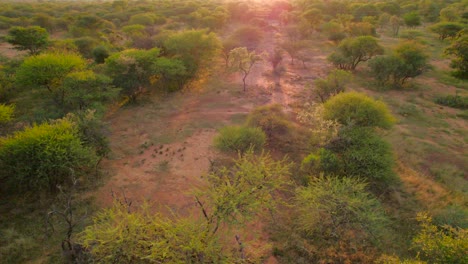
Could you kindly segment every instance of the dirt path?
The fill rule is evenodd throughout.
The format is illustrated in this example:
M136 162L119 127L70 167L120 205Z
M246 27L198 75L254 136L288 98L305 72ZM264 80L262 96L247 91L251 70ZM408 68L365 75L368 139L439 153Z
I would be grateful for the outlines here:
M300 65L290 65L286 57L283 62L287 71L279 78L272 78L269 61L264 61L255 66L247 81L248 87L245 93L241 91L241 78L235 74L228 76L222 74L213 76L199 89L176 94L164 99L152 98L144 104L120 109L108 119L111 126L110 138L112 153L111 157L103 162L103 169L108 175L105 183L96 194L97 201L100 206L106 207L112 204L112 192L125 196L138 203L147 200L156 205L157 211L168 212L167 208L182 215L186 215L198 209L195 204L191 192L204 184L203 175L209 171L211 161L220 155L212 147L213 138L217 135L217 129L247 115L256 106L275 103L283 105L285 109L291 111L295 104L302 103L307 96L303 93L306 82L325 75L328 68L324 58L317 49L310 54L315 59L304 68ZM271 52L284 36L269 32L257 48L259 52ZM249 237L256 248L269 243L265 233L259 233L256 239ZM276 263L275 257L270 257L266 263ZM302 79L298 76L308 76Z

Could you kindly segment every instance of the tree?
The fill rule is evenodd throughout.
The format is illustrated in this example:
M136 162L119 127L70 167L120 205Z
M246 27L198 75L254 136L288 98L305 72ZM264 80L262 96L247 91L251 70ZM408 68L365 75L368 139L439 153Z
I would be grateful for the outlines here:
M168 55L180 60L183 61L185 67L188 73L193 76L201 66L205 66L208 65L217 53L221 46L220 42L213 32L209 33L205 30L186 30L169 35L164 42L164 46L168 53Z
M225 62L225 67L226 69L229 67L230 55L231 50L242 46L240 42L241 41L236 40L232 38L228 38L224 40L223 39L221 52Z
M418 13L416 12L410 12L403 15L403 17L404 23L409 27L415 27L421 25L421 19Z
M468 263L468 257L466 253L468 251L468 231L464 229L447 226L438 227L432 223L432 218L426 214L421 213L416 217L420 225L420 231L413 239L413 246L417 248L424 259L428 259L429 263Z
M394 164L394 160L392 150L390 144L380 137L372 128L366 127L349 127L341 130L336 140L330 142L325 148L331 151L332 155L328 155L325 160L320 156L321 163L319 167L323 169L326 174L344 175L350 177L358 177L363 178L370 182L371 189L377 193L387 190L388 187L397 182L397 177L393 170Z
M291 64L294 64L294 59L297 58L301 51L307 48L307 46L308 46L306 41L287 41L280 44L281 48L287 52L290 56L291 60Z
M15 49L20 50L27 50L31 55L35 55L48 46L49 42L49 35L46 29L38 26L33 26L29 27L12 27L9 31L6 37L6 41L14 46Z
M397 37L399 32L400 26L401 26L403 22L402 19L397 16L393 16L390 18L390 22L392 31L392 35L395 37Z
M263 38L263 34L262 30L256 27L252 26L243 26L236 30L229 38L234 40L238 42L241 46L246 47L250 50L252 50L256 48L262 39Z
M398 45L395 49L395 55L402 60L403 63L401 67L398 72L399 72L395 78L400 80L400 83L403 84L409 78L413 78L422 74L428 67L427 61L428 57L425 53L423 47L417 43L409 41L411 42L404 42Z
M315 86L314 90L317 94L323 103L330 97L342 92L344 92L345 88L345 84L349 83L352 79L352 75L348 72L341 70L336 69L331 71L325 79L318 79L314 82Z
M21 85L30 88L45 88L58 106L62 106L64 104L65 96L65 91L63 88L62 84L66 76L71 73L83 70L85 68L86 64L85 60L78 55L70 53L45 53L29 57L18 67L16 78L16 82Z
M193 217L183 218L175 215L170 219L158 214L151 213L147 204L133 210L127 205L115 202L113 207L101 210L94 218L93 224L87 226L83 232L78 235L78 239L90 253L92 258L102 263L122 263L126 264L138 263L228 263L235 260L225 251L219 237L207 232L207 226L205 222L193 219Z
M106 59L110 56L109 51L107 48L101 45L94 48L91 52L95 62L99 64L101 64L105 62L105 58Z
M456 69L455 75L461 78L468 78L468 36L464 34L463 30L459 35L445 51L446 54L454 56L451 63L452 68Z
M39 125L35 125L22 131L17 132L11 136L4 138L0 138L0 178L4 184L4 187L11 192L33 191L40 192L55 192L58 184L62 185L67 184L72 175L76 175L77 177L86 176L94 167L96 163L96 155L90 148L83 146L78 134L78 132L74 124L65 120L61 120L53 123L46 123Z
M328 177L318 176L312 178L306 187L297 188L294 200L294 206L286 230L287 236L281 239L283 248L277 250L284 254L278 254L286 263L295 262L299 259L304 263L319 263L323 262L330 263L371 263L377 257L375 252L387 226L388 220L381 205L378 200L366 191L367 184L361 180L352 178L332 176Z
M260 56L255 52L250 52L244 47L239 47L241 48L236 48L230 51L230 57L231 61L230 64L231 70L242 73L243 91L246 92L246 79L250 73L253 66L257 63L262 60Z
M428 68L427 59L427 55L422 51L425 49L418 44L413 42L407 42L399 44L392 55L380 56L376 57L369 61L369 66L372 74L380 84L384 85L391 81L392 81L393 85L400 87L410 78L416 77L420 75Z
M376 39L372 37L368 36L361 36L359 37L346 39L342 41L335 52L331 54L328 58L334 65L341 69L346 70L354 70L360 62L366 61L372 58L373 56L378 55L383 53L383 48L378 44Z
M362 127L379 127L388 129L392 126L395 120L387 106L383 102L375 100L361 93L353 92L346 93L341 93L326 101L324 105L325 109L324 114L325 119L335 120L344 125L352 125Z
M120 89L113 86L112 81L109 77L102 75L98 75L91 71L77 71L69 74L64 78L61 89L62 90L63 102L64 108L70 111L77 111L75 110L83 111L88 108L99 109L103 108L103 103L112 101L114 99L118 96Z
M289 179L291 166L285 159L278 161L273 160L269 154L263 152L259 155L255 155L251 149L242 155L235 161L235 165L231 168L223 167L211 173L207 177L209 184L208 188L201 189L196 193L197 201L201 207L206 220L210 225L212 234L217 232L222 223L231 224L243 224L259 213L262 208L273 209L275 205L274 193L281 190L291 183Z
M438 34L439 35L439 39L443 40L447 38L452 38L456 37L459 32L465 28L463 24L451 22L441 22L436 24L435 24L430 27L430 30Z

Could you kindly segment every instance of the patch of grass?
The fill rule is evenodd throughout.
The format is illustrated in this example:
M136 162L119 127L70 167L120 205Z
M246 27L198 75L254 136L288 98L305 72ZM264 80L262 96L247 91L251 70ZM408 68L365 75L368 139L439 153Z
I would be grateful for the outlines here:
M161 172L168 172L170 170L170 166L169 161L165 160L160 162L159 162L156 167L156 171Z
M456 95L452 95L440 96L435 99L435 103L446 106L454 108L464 109L468 109L468 96L461 96L457 94Z
M237 113L232 115L231 115L230 119L231 123L238 125L243 124L247 118L247 114L241 113Z
M447 186L450 189L463 194L468 194L468 182L464 178L464 171L460 170L457 166L450 164L445 163L441 164L436 163L431 166L430 170L432 174L436 177L436 180Z

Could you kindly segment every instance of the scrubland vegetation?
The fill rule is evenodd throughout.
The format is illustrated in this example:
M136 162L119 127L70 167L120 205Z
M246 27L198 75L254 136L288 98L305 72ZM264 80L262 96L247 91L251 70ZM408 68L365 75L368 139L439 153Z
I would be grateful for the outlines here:
M0 263L468 263L467 91L468 52L467 31L468 7L466 1L410 0L279 0L275 1L195 0L27 1L8 0L0 2L0 246Z

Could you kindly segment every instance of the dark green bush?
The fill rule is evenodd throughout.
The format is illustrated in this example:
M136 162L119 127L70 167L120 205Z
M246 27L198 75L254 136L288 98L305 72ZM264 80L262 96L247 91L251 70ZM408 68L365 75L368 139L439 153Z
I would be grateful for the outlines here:
M468 109L468 98L467 96L453 95L448 95L446 96L442 96L435 99L435 102L438 104L450 107L462 109Z
M233 151L240 152L244 152L251 148L255 150L260 150L264 145L266 140L266 136L264 132L259 128L255 127L233 126L228 126L220 129L220 134L215 139L214 143L216 148L224 152L229 152Z
M270 137L276 135L280 135L288 133L291 127L286 115L282 110L281 106L277 104L271 105L259 107L250 113L247 119L246 124L249 126L259 127Z

